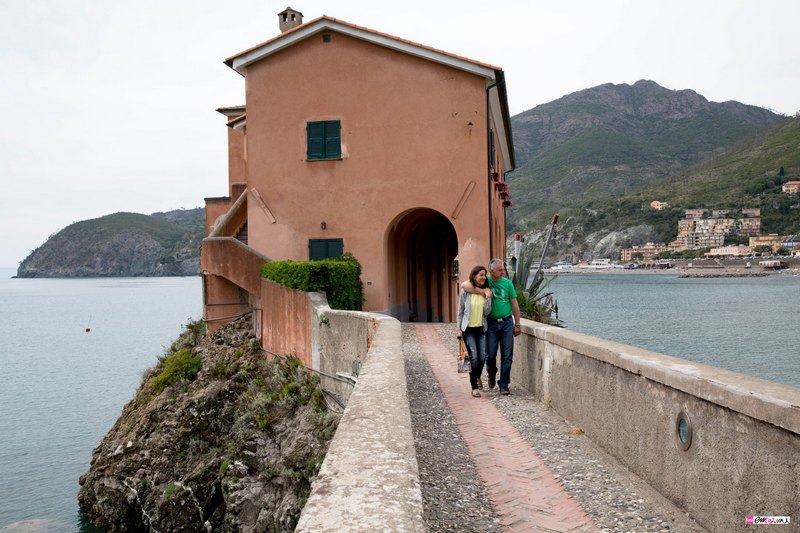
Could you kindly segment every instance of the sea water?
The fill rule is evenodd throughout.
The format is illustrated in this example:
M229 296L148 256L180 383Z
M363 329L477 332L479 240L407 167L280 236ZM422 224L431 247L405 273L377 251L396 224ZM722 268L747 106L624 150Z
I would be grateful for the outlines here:
M568 329L752 376L800 388L800 276L784 275L731 278L679 278L677 274L649 274L629 273L593 274L559 274L550 284L559 308L559 315Z
M145 370L155 365L159 357L182 330L182 325L201 316L201 281L199 277L167 278L41 279L8 279L14 271L4 271L0 281L0 474L0 529L18 521L37 520L31 531L92 531L79 516L77 500L78 478L88 469L92 450L115 422L124 404L132 398Z

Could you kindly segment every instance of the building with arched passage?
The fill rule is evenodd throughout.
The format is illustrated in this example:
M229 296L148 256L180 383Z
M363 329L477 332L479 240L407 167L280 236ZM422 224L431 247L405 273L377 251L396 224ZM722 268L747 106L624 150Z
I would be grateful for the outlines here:
M248 307L257 307L257 266L265 260L308 260L352 253L361 263L367 310L387 313L405 321L454 321L458 284L476 264L486 265L491 257L505 257L505 208L510 204L503 175L515 167L504 74L500 68L325 16L304 24L300 13L291 9L279 14L282 34L227 59L225 63L246 79L246 105L218 109L227 118L229 153L228 196L206 199L207 235L201 250L206 320L222 322Z

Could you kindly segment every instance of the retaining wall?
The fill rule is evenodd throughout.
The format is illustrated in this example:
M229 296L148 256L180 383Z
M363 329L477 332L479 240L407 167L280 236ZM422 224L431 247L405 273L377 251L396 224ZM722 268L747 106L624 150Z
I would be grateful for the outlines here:
M336 310L329 308L324 294L299 292L263 279L261 292L262 310L262 341L268 350L278 353L293 353L309 367L320 372L321 387L347 405L296 527L297 532L372 532L376 531L423 532L422 500L406 385L400 322L393 318L375 313Z
M800 389L789 387L523 319L523 334L516 340L511 383L527 388L537 399L583 430L588 437L712 532L746 531L746 515L788 516L800 521ZM691 425L691 439L688 446L678 436L678 415Z

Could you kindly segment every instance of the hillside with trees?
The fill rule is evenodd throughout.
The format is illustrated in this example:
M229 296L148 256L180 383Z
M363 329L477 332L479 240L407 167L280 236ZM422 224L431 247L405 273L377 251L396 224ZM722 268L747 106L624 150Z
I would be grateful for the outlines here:
M510 210L509 230L525 230L545 224L554 211L634 193L685 171L692 166L720 155L739 143L782 122L786 118L768 110L735 102L714 103L691 90L673 91L645 79L630 85L606 84L576 92L512 117L514 144L518 168L508 176L514 207Z
M552 257L561 257L572 254L583 257L613 256L620 248L652 242L669 242L677 236L677 222L688 208L724 209L761 208L762 234L774 233L784 235L800 234L800 197L782 192L782 185L791 180L800 180L800 116L783 121L770 129L760 133L709 159L672 175L661 181L613 198L588 199L577 201L561 209L560 237L551 248ZM669 203L668 209L656 210L649 206L653 200ZM531 242L541 238L543 228L529 232ZM746 243L747 239L734 237L728 241Z
M45 277L50 278L165 276L199 275L199 247L205 231L205 216L203 207L188 210L184 209L148 215L133 213L117 213L94 219L74 223L56 233L21 262L16 277L25 278Z

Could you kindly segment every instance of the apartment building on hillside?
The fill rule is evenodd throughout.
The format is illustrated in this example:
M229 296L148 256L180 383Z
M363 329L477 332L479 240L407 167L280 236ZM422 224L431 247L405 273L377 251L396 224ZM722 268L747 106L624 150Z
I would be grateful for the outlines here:
M682 250L722 246L726 236L732 235L747 236L754 236L759 234L761 230L760 208L746 208L738 212L730 209L689 209L685 210L685 217L678 221L678 236L669 246L670 250L678 251Z

